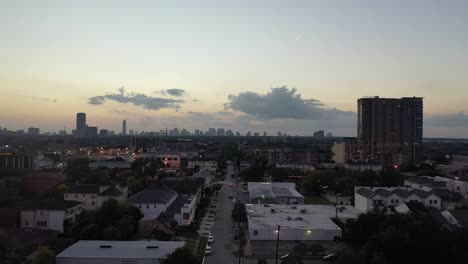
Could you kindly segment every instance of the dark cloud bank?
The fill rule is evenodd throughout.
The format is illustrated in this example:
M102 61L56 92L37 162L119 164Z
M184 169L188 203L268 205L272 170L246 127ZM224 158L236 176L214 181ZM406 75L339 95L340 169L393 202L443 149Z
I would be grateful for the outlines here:
M331 109L325 108L323 103L315 99L303 99L295 88L289 89L285 86L277 88L272 88L271 91L264 95L253 92L244 92L237 95L230 95L228 98L229 102L225 104L225 110L231 109L262 119L290 119L313 120L321 120L334 119L340 115L354 115L354 113L339 110L335 108Z

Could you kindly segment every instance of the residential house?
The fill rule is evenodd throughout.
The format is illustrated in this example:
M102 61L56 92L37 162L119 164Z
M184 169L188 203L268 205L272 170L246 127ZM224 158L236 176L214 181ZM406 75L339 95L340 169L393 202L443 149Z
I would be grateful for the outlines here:
M427 177L419 177L415 176L417 177L410 177L404 180L404 185L415 189L418 189L430 192L437 188L444 188L445 190L447 182L443 181L439 181L434 179L435 178Z
M392 187L388 188L382 187L363 187L359 186L355 188L355 207L365 212L375 209L375 208L394 207L406 202L415 203L421 203L425 206L440 209L442 208L442 201L440 197L433 192L429 192L422 190L406 187Z
M47 230L55 230L60 232L64 232L64 227L75 222L76 216L80 214L83 207L81 202L53 200L40 200L28 202L21 208L21 219L20 228L37 228Z
M165 212L174 201L177 197L177 193L173 190L161 189L146 189L134 195L128 199L128 202L133 204L140 209L143 214L143 218L139 221L141 222L149 220L153 220L157 218L162 212Z
M82 202L85 210L95 210L101 207L104 202L110 199L114 199L119 201L123 201L127 199L128 193L128 187L124 187L109 185L84 184L71 187L64 195L64 201L75 201Z

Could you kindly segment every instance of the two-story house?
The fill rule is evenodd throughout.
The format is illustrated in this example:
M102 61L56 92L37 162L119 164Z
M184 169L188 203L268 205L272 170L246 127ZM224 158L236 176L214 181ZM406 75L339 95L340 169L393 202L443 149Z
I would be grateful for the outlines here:
M37 228L47 230L53 230L61 232L64 232L64 227L74 223L77 215L79 215L82 211L82 203L73 201L47 200L39 200L37 201L27 202L21 209L21 221L20 226L23 228Z
M106 201L110 199L114 199L120 201L126 200L128 193L128 187L124 187L109 185L84 184L71 187L64 195L64 201L77 201L83 203L84 210L95 210L99 208Z
M147 189L137 193L128 199L128 202L133 204L140 209L143 214L143 218L139 221L144 221L150 219L155 219L163 212L165 212L177 197L177 193L173 190L155 189Z
M421 203L425 206L441 209L442 205L442 201L439 196L432 192L406 187L366 187L360 186L355 188L355 207L364 212L370 211L377 208L382 208L391 206L395 207L403 203L411 202L412 203Z

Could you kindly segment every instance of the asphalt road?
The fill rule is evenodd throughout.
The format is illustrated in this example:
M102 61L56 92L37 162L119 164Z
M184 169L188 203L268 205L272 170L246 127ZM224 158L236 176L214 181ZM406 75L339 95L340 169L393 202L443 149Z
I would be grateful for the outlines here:
M233 171L233 166L228 165L225 183L221 189L218 198L218 208L214 220L214 225L211 230L211 232L215 240L211 246L212 248L212 255L206 256L205 261L206 264L231 264L238 263L238 258L232 254L234 246L232 245L233 237L233 221L231 215L233 205L233 201L227 197L231 194L235 197L235 187L230 187L231 184L235 184L231 178L231 174Z

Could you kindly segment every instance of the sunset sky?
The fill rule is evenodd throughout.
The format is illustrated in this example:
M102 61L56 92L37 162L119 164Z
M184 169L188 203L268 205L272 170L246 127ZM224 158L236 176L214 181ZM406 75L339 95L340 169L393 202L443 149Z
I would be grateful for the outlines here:
M34 126L46 131L70 130L75 128L76 112L87 112L87 124L120 131L121 121L126 118L128 129L151 131L175 127L206 130L210 127L223 127L244 133L248 130L273 134L280 131L295 135L310 135L321 128L338 136L356 136L357 99L366 96L397 97L424 96L424 137L468 137L468 1L394 0L370 1L277 1L271 0L215 1L44 1L0 0L0 126L15 130Z

